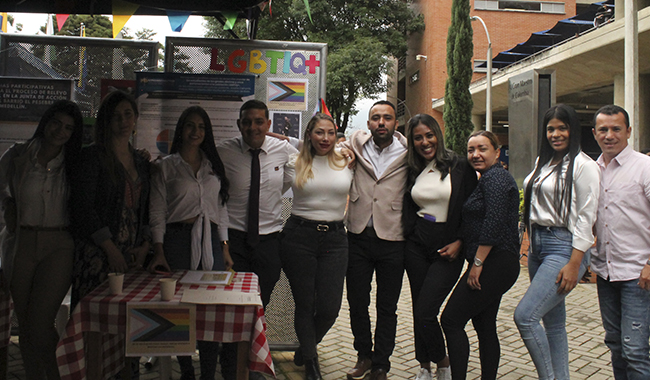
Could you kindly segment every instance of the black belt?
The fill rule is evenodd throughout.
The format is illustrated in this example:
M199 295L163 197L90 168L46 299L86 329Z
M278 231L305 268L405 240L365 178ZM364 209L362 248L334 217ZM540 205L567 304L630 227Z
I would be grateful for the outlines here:
M20 229L31 231L44 232L53 232L68 231L68 227L66 226L54 227L31 226L20 225Z
M287 223L293 223L310 228L315 229L320 232L337 231L345 228L343 221L334 221L330 222L324 221L314 221L302 218L292 214L289 219Z
M175 223L170 223L166 224L166 229L171 230L190 230L194 227L194 223L174 222ZM210 222L212 228L217 228L217 224Z

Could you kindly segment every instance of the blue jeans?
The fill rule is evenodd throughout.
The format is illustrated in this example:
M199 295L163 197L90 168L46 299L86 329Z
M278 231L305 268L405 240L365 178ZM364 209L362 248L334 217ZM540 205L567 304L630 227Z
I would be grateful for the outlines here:
M529 275L531 283L526 293L515 310L514 318L523 340L536 367L540 380L552 379L569 380L568 347L566 325L565 294L558 294L558 286L556 279L561 269L569 262L572 252L572 235L566 228L533 226L531 240L531 249L528 260ZM589 256L585 254L580 267L579 278L585 273ZM543 321L544 327L539 323Z
M605 342L611 351L611 358L615 380L631 380L650 379L649 341L650 337L650 292L639 287L638 280L612 282L598 277L597 284L601 315L605 332Z
M284 271L290 283L295 306L294 325L304 361L317 358L317 346L335 322L338 316L342 302L344 281L348 262L348 244L347 235L342 222L321 224L297 217L292 215L286 224L281 235L281 255ZM329 224L327 228L322 227Z

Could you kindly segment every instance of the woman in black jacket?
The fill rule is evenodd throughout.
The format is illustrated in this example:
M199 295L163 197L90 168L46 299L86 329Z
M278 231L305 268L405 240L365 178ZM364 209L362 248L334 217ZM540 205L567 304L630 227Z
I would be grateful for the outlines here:
M497 316L502 295L515 283L519 273L518 213L519 195L515 180L499 163L500 150L497 137L491 132L481 130L473 133L468 140L468 160L474 169L480 173L481 177L476 187L462 208L465 258L469 265L449 299L440 319L446 337L453 380L462 380L466 379L469 353L469 343L465 328L467 322L471 319L479 341L481 372L481 379L487 380L496 379L499 365L500 347L496 327Z
M464 158L445 148L442 132L435 118L425 114L419 114L410 119L407 129L409 174L405 195L403 214L404 233L406 238L405 267L410 282L413 304L416 358L421 368L415 380L432 380L431 362L437 363L437 379L450 379L451 374L442 331L437 318L441 305L459 278L463 265L461 250L463 242L461 231L461 211L464 203L476 186L477 175Z
M75 173L71 187L71 211L73 230L77 235L77 241L73 276L72 307L107 278L109 272L125 272L131 267L142 266L150 247L150 235L148 229L148 212L150 185L150 163L133 149L130 140L135 131L138 114L136 103L130 95L120 91L115 91L106 96L100 105L95 126L95 144L82 150L81 169Z

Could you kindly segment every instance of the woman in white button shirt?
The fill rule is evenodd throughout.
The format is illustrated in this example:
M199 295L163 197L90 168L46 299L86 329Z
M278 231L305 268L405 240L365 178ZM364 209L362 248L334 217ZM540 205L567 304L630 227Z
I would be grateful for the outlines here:
M216 149L210 119L204 109L198 106L193 106L185 110L178 120L169 156L156 163L152 181L152 191L150 201L150 221L154 250L154 257L149 267L150 270L226 270L231 268L232 262L228 249L228 215L226 205L228 197L228 183L223 165ZM201 373L200 379L214 379L219 347L219 342L199 341ZM194 370L190 356L178 357L183 380L194 379Z
M27 379L59 379L55 353L56 346L59 337L54 325L57 312L70 286L74 251L74 242L68 231L68 216L69 176L75 170L83 133L83 119L78 106L70 101L62 100L54 103L44 114L32 138L26 142L13 145L0 159L0 193L6 226L3 232L3 256L2 261L6 284L10 287L20 328L20 348Z
M321 376L318 361L316 347L335 322L340 309L348 258L348 242L343 220L352 179L352 171L347 167L348 159L335 150L337 140L335 123L332 118L319 112L308 123L300 153L290 157L289 165L295 167L295 177L292 186L294 196L291 216L286 223L281 236L281 255L284 271L290 283L295 304L294 323L300 346L293 361L299 365L305 364L305 380L320 380Z
M600 176L598 165L581 150L580 144L581 128L579 118L573 108L560 104L549 109L544 116L543 125L547 137L542 139L535 169L524 181L525 197L524 220L528 229L530 240L528 266L531 285L515 310L514 319L538 372L539 379L569 380L568 349L566 326L565 296L576 286L586 269L588 259L584 254L594 243L593 228L597 213Z

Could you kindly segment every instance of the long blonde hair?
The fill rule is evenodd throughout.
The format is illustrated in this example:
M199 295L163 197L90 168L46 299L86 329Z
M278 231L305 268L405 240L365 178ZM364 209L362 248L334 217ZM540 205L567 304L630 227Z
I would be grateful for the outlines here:
M333 119L328 115L320 113L316 113L310 120L304 133L303 144L295 164L295 169L296 173L295 182L296 187L302 189L308 180L314 177L312 169L313 159L315 153L311 143L310 135L313 130L319 121L324 120L331 122L334 127L336 125ZM343 170L347 164L346 159L334 148L327 153L329 165L333 170Z

